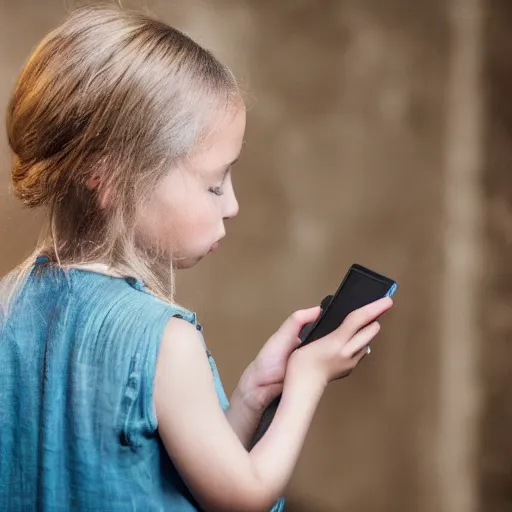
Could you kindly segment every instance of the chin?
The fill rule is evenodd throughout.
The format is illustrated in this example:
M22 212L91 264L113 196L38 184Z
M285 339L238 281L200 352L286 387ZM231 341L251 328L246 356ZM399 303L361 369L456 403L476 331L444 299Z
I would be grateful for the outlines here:
M187 259L182 259L174 262L174 268L178 270L183 270L192 268L198 264L206 255L202 255L202 256L186 258Z

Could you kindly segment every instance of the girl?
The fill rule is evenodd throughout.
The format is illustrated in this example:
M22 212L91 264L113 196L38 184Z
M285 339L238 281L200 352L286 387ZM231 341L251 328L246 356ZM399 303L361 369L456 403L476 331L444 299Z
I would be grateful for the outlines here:
M173 270L191 267L216 248L225 234L225 220L236 216L238 209L230 173L242 146L247 115L233 75L206 50L175 29L142 15L105 7L89 7L77 11L42 41L22 71L9 104L7 123L9 143L13 153L12 184L15 195L27 206L46 208L49 227L33 256L2 281L0 320L0 510L40 510L246 511L283 510L281 495L290 478L317 405L327 384L351 371L366 353L365 348L378 331L377 317L392 306L388 298L353 313L336 332L296 352L300 327L318 317L319 307L295 312L264 346L255 360L246 368L228 404L213 359L205 347L195 314L176 305L173 290ZM284 396L271 427L255 446L250 442L264 408L282 391Z

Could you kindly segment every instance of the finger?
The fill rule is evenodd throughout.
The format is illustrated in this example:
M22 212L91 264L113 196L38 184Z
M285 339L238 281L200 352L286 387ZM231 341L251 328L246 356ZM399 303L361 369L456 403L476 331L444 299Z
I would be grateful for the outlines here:
M339 329L347 339L351 339L356 333L364 327L370 324L385 312L391 308L393 304L392 298L386 297L376 301L356 310L349 314L341 325Z
M297 311L292 314L288 318L279 329L276 334L277 334L284 339L291 340L295 343L302 328L306 324L315 321L318 317L321 311L319 306L311 308Z
M365 357L370 354L371 350L369 345L367 345L353 356L353 360L354 360L356 365Z
M380 324L376 321L363 328L354 335L345 346L344 348L348 357L353 358L357 354L362 351L366 354L366 348L374 337L377 335L380 330Z

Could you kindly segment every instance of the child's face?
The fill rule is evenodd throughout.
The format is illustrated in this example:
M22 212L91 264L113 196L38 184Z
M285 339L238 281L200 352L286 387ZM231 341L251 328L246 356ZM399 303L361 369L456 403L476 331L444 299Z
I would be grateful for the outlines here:
M176 268L190 268L210 252L216 249L219 241L226 235L224 220L234 217L238 212L238 206L231 179L230 167L239 156L243 142L246 120L245 108L237 106L222 115L217 124L217 128L206 144L185 162L164 177L157 187L144 212L139 225L139 229L143 239L151 246L156 245L172 255Z

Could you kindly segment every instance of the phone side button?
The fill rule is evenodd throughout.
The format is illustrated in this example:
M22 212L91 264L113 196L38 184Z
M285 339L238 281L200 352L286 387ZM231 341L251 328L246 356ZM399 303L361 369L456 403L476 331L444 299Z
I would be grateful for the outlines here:
M389 290L386 295L388 297L392 297L396 291L398 287L398 286L395 282Z

